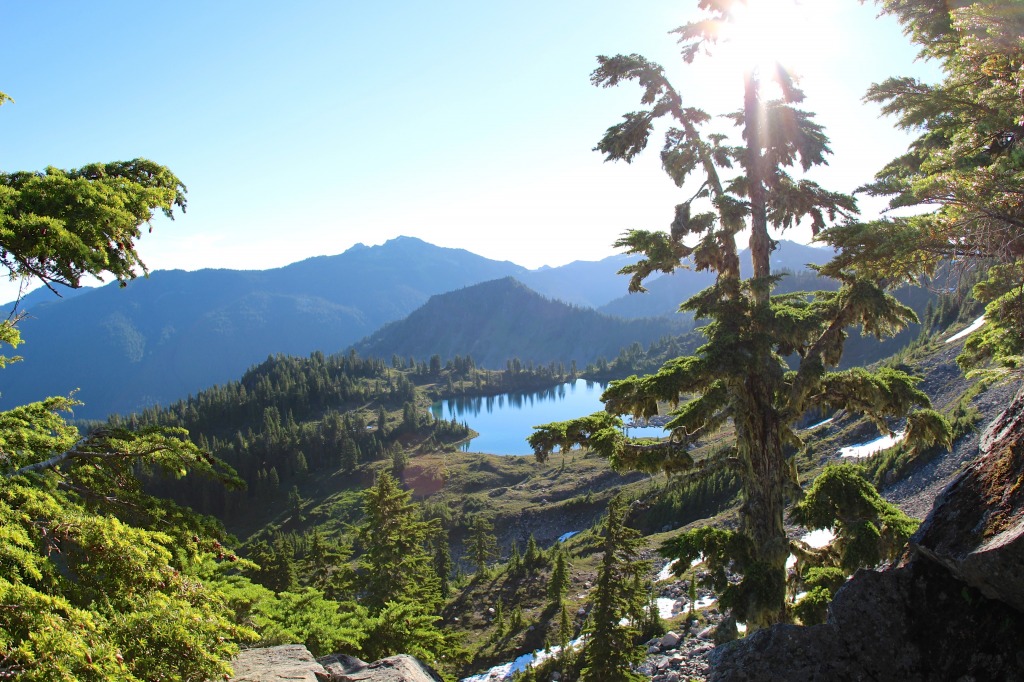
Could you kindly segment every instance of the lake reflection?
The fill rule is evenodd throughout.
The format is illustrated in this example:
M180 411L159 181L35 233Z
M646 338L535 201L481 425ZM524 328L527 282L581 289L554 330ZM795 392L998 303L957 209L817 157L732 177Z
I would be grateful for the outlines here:
M449 420L453 418L460 422L465 422L480 435L463 446L463 450L502 455L522 455L533 454L526 440L537 425L585 416L604 409L600 399L605 385L579 379L575 381L538 391L509 393L483 397L455 398L433 404L431 410L435 417ZM629 435L662 436L665 432L658 427L629 429Z

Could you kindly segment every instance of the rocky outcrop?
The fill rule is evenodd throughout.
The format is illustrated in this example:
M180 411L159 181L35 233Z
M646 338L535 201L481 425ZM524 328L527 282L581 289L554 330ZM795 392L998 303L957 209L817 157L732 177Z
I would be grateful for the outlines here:
M319 660L330 674L329 680L340 682L443 682L441 677L433 670L410 655L396 655L368 664L354 657L333 655Z
M1024 392L1022 388L1008 408L987 428L980 441L980 453L942 493L911 543L911 551L901 566L883 571L860 571L835 595L826 624L810 627L780 625L755 633L744 639L718 647L709 656L709 681L726 682L804 680L1024 680L1024 549Z
M317 662L304 645L285 645L275 647L252 649L240 652L232 662L235 674L231 679L240 682L320 682L330 679L324 667Z
M941 564L963 581L977 588L988 597L1000 600L1024 612L1024 389L1022 389L1008 408L982 433L980 454L936 501L934 508L912 540L912 547L919 553Z
M1019 646L1024 639L1024 616L1004 603L989 599L952 576L947 570L925 559L888 571L860 571L835 596L827 624L808 627L784 624L756 632L745 638L715 648L708 656L710 667L707 677L708 682L753 682L897 680L916 682L947 680L983 680L1024 681L1024 653Z
M230 679L239 682L442 682L435 672L412 656L400 655L389 657L369 664L354 657L337 654L316 660L303 645L287 645L242 651L232 662L236 675Z

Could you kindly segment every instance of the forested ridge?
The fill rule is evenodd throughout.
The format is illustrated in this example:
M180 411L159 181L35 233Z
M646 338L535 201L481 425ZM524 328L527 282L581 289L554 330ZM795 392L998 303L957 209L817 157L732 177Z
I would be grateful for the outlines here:
M113 416L109 423L115 427L139 428L168 427L185 429L197 445L231 466L248 485L244 491L229 491L215 484L198 481L174 482L166 478L150 479L149 487L156 493L170 494L182 502L231 524L238 519L262 518L292 485L309 477L338 472L351 475L361 463L385 461L399 464L415 453L452 448L471 434L465 423L434 418L428 409L433 401L446 397L478 396L551 387L570 379L572 368L554 364L538 367L512 358L502 371L478 369L471 357L458 356L444 361L436 354L425 360L364 358L353 352L326 356L318 351L307 358L279 355L251 368L239 381L216 386L164 408L154 407L123 417Z
M854 197L827 189L806 174L831 154L825 128L805 109L798 81L782 67L747 70L730 112L705 112L699 94L677 89L670 72L639 54L600 56L591 80L598 87L640 86L640 105L606 130L595 148L609 161L633 162L657 137L663 171L684 191L667 230L630 229L616 244L632 256L621 270L637 293L656 275L694 267L711 281L681 304L699 329L626 345L582 368L564 360L506 359L504 369L483 369L470 354L421 349L380 359L355 352L272 355L240 376L174 403L96 421L73 422L76 395L59 395L0 411L0 678L19 680L212 680L231 676L231 659L244 647L301 643L317 656L338 652L372 660L397 653L415 654L450 680L537 651L537 665L519 670L520 680L636 681L670 674L733 681L776 669L763 659L776 647L820 679L878 677L877 665L898 665L909 676L956 679L1019 676L1019 662L1001 639L1024 631L1015 575L958 565L936 580L945 558L921 569L919 521L906 513L907 500L959 475L942 469L991 462L976 508L950 511L988 539L1019 526L1021 465L1019 395L1024 331L1021 188L1024 184L1024 14L1003 0L979 0L950 7L942 0L879 0L943 75L935 85L897 76L872 87L867 96L917 138L859 190L920 211L862 220ZM0 174L0 264L13 276L76 289L89 276L109 276L130 289L147 270L136 245L156 212L172 217L186 209L186 186L169 168L145 159ZM469 425L429 415L433 399L546 388L578 377L609 380L602 412L535 426L532 458L460 452ZM836 636L835 612L890 575L943 609L942 622L910 622L889 646L908 654L899 662ZM833 285L796 290L771 261L777 235L804 220L835 255L813 269ZM715 52L746 9L745 0L699 0L700 18L673 30L686 69ZM667 438L630 438L624 419L660 419ZM823 663L803 643L825 630L836 654ZM22 319L15 314L0 323L0 342L18 348ZM851 336L904 338L892 357ZM888 437L878 454L864 454L865 440ZM1000 428L979 438L983 414ZM988 627L972 640L960 635L977 623ZM736 240L750 230L750 250L742 253ZM944 532L929 516L923 535ZM4 354L0 368L21 359Z

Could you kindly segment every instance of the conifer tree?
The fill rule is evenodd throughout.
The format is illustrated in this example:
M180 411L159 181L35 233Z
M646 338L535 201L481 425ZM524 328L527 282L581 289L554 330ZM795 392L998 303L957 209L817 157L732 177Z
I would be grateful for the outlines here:
M517 574L522 570L523 564L523 559L519 549L517 540L513 540L511 544L510 556L508 564L508 569L510 573Z
M563 600L568 591L570 575L570 570L566 550L558 544L559 549L556 553L551 574L548 585L547 594L551 604L557 607Z
M643 599L644 593L637 595L635 577L646 573L649 565L639 557L640 533L626 525L627 505L620 495L611 501L602 530L602 545L603 553L590 615L592 626L583 654L584 666L580 674L580 682L638 682L645 678L629 668L640 661L644 658L644 650L635 643L640 634L634 620L637 601Z
M604 394L605 412L541 427L529 441L542 462L551 452L582 444L610 458L615 468L702 474L730 468L741 482L740 532L746 539L741 558L747 570L731 608L753 630L785 619L785 564L789 551L783 516L788 501L801 495L793 456L801 442L796 426L809 410L846 409L867 415L883 432L891 432L887 418L901 418L930 403L911 375L891 368L836 370L850 326L859 326L863 333L883 337L899 330L917 316L885 291L893 280L841 261L821 270L839 281L839 291L770 295L780 276L771 272L770 255L776 243L770 235L808 219L815 233L829 239L828 223L853 218L855 201L790 173L824 164L830 151L822 127L797 106L804 96L791 75L780 66L769 73L748 70L737 93L741 108L728 116L737 128L739 141L716 131L706 132L711 115L686 103L659 66L638 55L601 56L591 82L604 88L635 80L642 86L645 110L624 115L624 121L610 128L596 147L610 160L632 161L646 146L658 118L670 119L661 156L665 171L681 189L689 176L699 175L697 192L677 206L668 232L631 230L616 243L641 259L621 271L631 276L629 290L641 292L646 277L688 266L716 273L715 283L680 306L708 323L702 328L706 341L693 356L670 359L656 373L612 382ZM699 3L707 17L676 29L686 63L713 49L721 28L733 21L735 0ZM660 402L672 405L669 438L659 442L631 440L622 434L620 414L648 418L658 414ZM691 447L729 424L736 434L732 444L699 463L692 458ZM736 236L749 227L752 278L741 277ZM774 79L782 97L766 100L762 83ZM917 418L922 423L942 417L930 411ZM936 432L937 427L916 430L923 437Z
M450 579L452 571L452 562L449 545L449 536L447 530L442 529L434 538L434 547L433 564L434 570L438 577L439 583L439 592L442 600L446 600L451 594L451 583Z
M848 463L836 463L828 465L814 481L804 498L792 507L791 518L808 529L834 529L836 539L823 550L799 552L798 558L807 558L812 565L841 567L848 575L862 567L873 567L884 561L893 561L902 550L919 524L879 495L873 486L861 476L856 466Z
M408 601L420 604L428 611L433 611L439 603L439 582L427 544L438 532L437 519L424 520L416 504L411 501L411 492L402 490L395 479L388 472L381 472L375 485L364 492L364 518L357 530L357 538L362 551L358 559L358 585L364 595L361 600L374 614L388 603Z
M509 630L513 633L521 630L524 626L524 617L521 606L520 604L516 604L513 609L509 619Z
M559 614L559 644L564 655L564 653L574 634L573 620L569 613L568 606L563 600Z
M534 535L531 533L528 538L526 550L523 559L524 566L529 570L534 570L541 566L543 562L543 555L538 546Z
M229 673L228 659L252 631L236 626L220 592L199 576L198 566L235 558L221 543L225 535L216 523L145 492L135 471L148 467L172 478L204 476L233 485L241 483L232 470L192 443L184 430L115 425L83 432L64 419L78 403L71 397L54 397L0 411L0 677L25 680L214 679ZM126 162L98 163L67 171L51 167L41 172L0 172L0 263L11 277L78 288L85 277L113 277L123 285L146 271L135 245L156 209L170 217L185 206L184 185L169 169L142 158ZM0 343L13 347L21 343L16 316L0 321ZM0 355L0 368L16 359ZM0 92L0 104L10 100Z
M914 78L894 77L871 87L866 99L881 104L884 113L896 116L899 127L918 135L908 151L887 164L863 190L872 195L888 197L892 208L915 207L910 217L895 217L838 235L851 261L857 260L862 268L887 272L891 278L911 279L923 272L931 273L938 263L952 261L962 267L979 266L986 275L974 288L974 297L986 304L985 325L967 339L960 361L965 368L980 367L991 361L1009 370L1024 368L1024 208L1019 198L1024 178L1024 133L1020 117L1020 94L1024 88L1024 15L1013 2L994 0L948 3L937 0L877 0L883 12L898 18L906 34L921 47L920 56L941 65L944 79L933 85Z
M466 548L467 554L475 566L479 575L486 575L488 562L497 555L497 546L493 531L493 524L487 519L480 515L475 515L470 525L466 542Z

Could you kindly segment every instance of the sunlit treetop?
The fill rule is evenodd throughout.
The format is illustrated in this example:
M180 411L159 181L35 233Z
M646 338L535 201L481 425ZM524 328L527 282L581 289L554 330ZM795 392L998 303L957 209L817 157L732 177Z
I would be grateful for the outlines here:
M86 276L101 278L105 274L112 275L122 284L147 270L137 253L135 243L141 236L141 225L148 224L157 210L173 220L174 209L186 210L185 186L169 169L146 159L135 159L130 161L90 164L78 169L65 170L49 167L42 171L0 172L0 265L6 268L11 279L34 278L48 285L55 283L77 288ZM0 92L0 104L12 99Z

